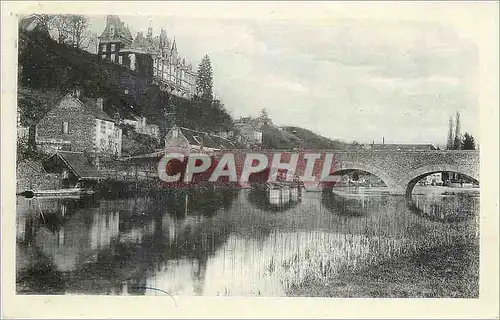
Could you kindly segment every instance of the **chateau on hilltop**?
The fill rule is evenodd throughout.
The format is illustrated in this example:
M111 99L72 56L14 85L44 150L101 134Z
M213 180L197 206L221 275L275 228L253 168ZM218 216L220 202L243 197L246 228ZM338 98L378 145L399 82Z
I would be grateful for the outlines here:
M163 90L177 96L190 99L195 93L196 87L196 71L194 71L192 65L178 55L176 41L169 39L165 30L161 29L160 34L153 37L153 29L150 25L145 36L142 32L138 32L134 40L129 29L116 15L108 15L106 19L106 26L99 39L99 43L98 56L102 59L106 59L114 63L117 63L137 72L140 75L149 77Z

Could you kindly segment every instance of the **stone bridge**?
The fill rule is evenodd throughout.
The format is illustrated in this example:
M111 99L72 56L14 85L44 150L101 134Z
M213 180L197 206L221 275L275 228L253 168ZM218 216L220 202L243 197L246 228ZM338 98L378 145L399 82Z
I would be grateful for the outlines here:
M433 173L442 172L456 172L469 177L479 182L480 166L480 160L479 151L452 150L420 151L352 151L326 150L308 151L286 150L230 150L221 153L231 152L235 154L235 158L240 158L240 162L246 153L264 153L269 155L275 153L291 153L295 152L302 153L330 153L334 155L331 175L343 175L355 171L363 171L374 175L383 180L391 194L404 195L410 195L417 182L424 177ZM153 154L139 156L131 158L123 163L128 166L132 164L141 166L140 170L149 172L155 176L158 162L164 153L158 152ZM322 187L317 181L317 187Z
M414 187L418 181L429 174L446 171L459 173L467 176L479 182L480 168L480 160L479 151L449 150L444 151L364 151L342 152L334 152L333 175L343 175L353 171L362 171L370 173L382 179L388 188L391 194L410 195Z

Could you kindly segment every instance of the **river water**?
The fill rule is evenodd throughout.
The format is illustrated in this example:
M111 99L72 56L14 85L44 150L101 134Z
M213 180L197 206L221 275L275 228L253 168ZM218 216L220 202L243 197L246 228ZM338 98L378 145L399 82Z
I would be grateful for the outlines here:
M325 193L317 192L275 191L271 194L254 190L203 192L172 192L159 195L116 199L97 199L93 197L78 199L17 199L17 248L16 252L17 290L19 294L193 295L232 296L286 296L290 287L299 285L312 278L333 277L343 270L358 270L391 259L465 239L478 243L479 192L473 191L456 193L437 187L415 189L412 201L369 189L343 190Z

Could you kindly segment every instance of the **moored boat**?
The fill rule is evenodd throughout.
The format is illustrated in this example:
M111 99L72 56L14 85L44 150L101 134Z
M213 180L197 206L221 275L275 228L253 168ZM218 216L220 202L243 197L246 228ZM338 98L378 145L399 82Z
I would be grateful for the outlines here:
M27 190L18 194L27 198L40 197L47 197L66 196L70 196L91 195L95 193L95 190L80 188L77 187L75 188L56 189L50 190Z

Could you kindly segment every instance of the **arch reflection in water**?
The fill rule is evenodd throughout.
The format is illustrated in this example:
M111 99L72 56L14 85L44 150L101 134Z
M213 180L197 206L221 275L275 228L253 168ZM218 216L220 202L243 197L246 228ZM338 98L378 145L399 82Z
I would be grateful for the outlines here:
M248 198L249 202L257 208L261 210L276 212L283 212L288 210L298 205L302 200L301 196L302 190L299 188L282 187L280 188L263 188L253 187L248 194Z
M342 216L358 217L367 215L376 208L373 206L381 206L384 202L384 196L375 198L378 200L375 202L373 196L361 194L339 194L330 190L324 190L322 194L322 204L333 213Z
M436 221L446 223L460 222L473 219L478 215L479 209L479 194L462 193L450 194L443 194L412 195L412 198L407 200L408 207L413 213L426 218L432 221Z

